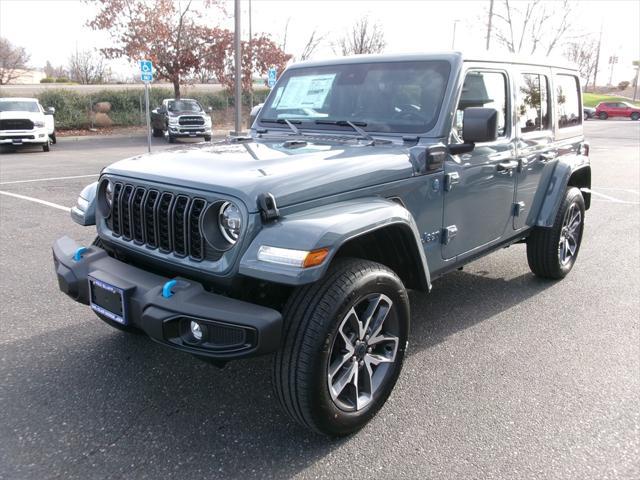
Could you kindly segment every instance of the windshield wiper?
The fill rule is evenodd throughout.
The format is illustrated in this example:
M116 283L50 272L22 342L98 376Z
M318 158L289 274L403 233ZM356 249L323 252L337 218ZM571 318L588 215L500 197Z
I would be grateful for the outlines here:
M299 124L303 123L299 120L291 120L284 118L280 118L278 119L260 119L261 122L267 123L271 123L286 124L296 135L300 135L302 134L298 128L293 124L295 123Z
M376 139L367 132L359 127L366 127L368 123L360 121L356 121L352 122L347 120L322 120L320 119L315 121L316 124L332 125L345 126L349 126L355 131L362 137L372 142L372 144L381 143L390 143L390 140L386 140Z

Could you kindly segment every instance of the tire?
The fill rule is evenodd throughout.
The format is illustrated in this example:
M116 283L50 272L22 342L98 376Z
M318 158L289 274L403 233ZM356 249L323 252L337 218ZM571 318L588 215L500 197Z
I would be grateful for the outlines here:
M50 150L50 144L48 140L46 143L42 145L42 148L44 152L49 152Z
M54 132L50 135L51 143L56 144L57 142L57 140L55 132Z
M208 135L204 136L204 141L206 142L210 142L212 140L212 136Z
M410 320L408 296L402 282L395 273L383 265L370 261L346 258L337 260L319 282L298 288L288 300L283 311L284 324L282 346L273 359L273 385L281 406L288 415L300 424L317 432L333 436L349 435L363 427L382 407L393 389L401 370L406 346ZM359 318L373 318L374 326L366 330L372 338L362 333L364 323ZM358 374L356 381L361 390L355 390L353 379L356 370ZM373 387L367 372L371 372L377 386ZM367 309L374 315L366 316ZM330 389L329 382L336 388ZM351 313L358 311L360 316Z
M600 112L598 116L600 120L607 120L608 116L609 115L605 112Z
M169 134L168 137L168 142L171 144L175 143L176 139L174 135Z
M557 213L553 226L549 228L535 227L527 240L527 258L530 269L538 277L550 279L562 279L570 272L574 265L579 252L584 228L585 206L583 197L579 189L574 187L569 187L566 192L565 197ZM573 244L573 251L570 250ZM577 221L573 220L577 216Z
M630 117L632 119L630 120L637 121L640 117L640 113L636 112L633 112Z
M159 129L153 128L152 132L152 136L156 138L162 137L164 134L163 130Z

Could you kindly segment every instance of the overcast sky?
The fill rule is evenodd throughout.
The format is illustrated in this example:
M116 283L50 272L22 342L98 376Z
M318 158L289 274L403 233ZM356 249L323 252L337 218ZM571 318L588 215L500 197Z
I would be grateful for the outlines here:
M317 50L315 57L320 58L333 55L330 43L346 31L349 26L365 14L379 23L384 30L388 53L442 50L452 49L453 27L456 20L455 50L478 52L484 47L486 31L485 21L489 0L462 1L393 0L252 0L252 31L270 33L276 41L281 42L288 21L287 51L297 56L301 53L311 31L316 29L328 37L323 46ZM95 10L95 6L75 0L0 0L0 35L15 44L23 46L31 53L31 63L34 68L42 68L48 59L55 65L66 64L69 56L75 49L100 48L108 45L108 38L104 33L92 31L84 25ZM613 81L630 80L633 74L631 61L640 58L640 0L579 1L574 22L583 33L598 33L602 22L604 29L602 43L600 84L608 80L610 72L607 62L610 55L617 55L620 62L613 72ZM120 60L112 65L113 70L123 76L135 73L137 67ZM232 19L216 12L212 16L212 23L232 28ZM242 0L244 37L248 38L248 12L249 0ZM228 1L227 12L233 13L233 2ZM498 42L493 40L493 46L498 47Z

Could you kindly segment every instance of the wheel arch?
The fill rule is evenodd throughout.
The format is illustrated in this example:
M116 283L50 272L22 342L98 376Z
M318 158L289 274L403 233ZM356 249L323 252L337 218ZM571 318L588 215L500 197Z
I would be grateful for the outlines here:
M294 286L312 283L322 278L333 259L350 256L375 261L393 269L408 288L428 291L431 285L429 271L416 224L411 214L401 205L390 200L379 198L363 198L319 207L285 216L278 221L265 225L252 241L240 260L239 273L249 277ZM265 262L258 259L258 250L262 245L288 249L310 251L326 247L330 251L324 262L316 267L302 268Z

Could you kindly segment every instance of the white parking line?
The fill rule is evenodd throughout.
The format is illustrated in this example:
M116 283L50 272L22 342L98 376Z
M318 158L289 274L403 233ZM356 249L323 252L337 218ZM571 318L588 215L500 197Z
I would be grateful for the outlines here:
M58 177L42 178L36 179L20 180L14 181L0 182L0 185L13 184L26 183L37 182L48 181L61 180L72 179L92 177L98 176L98 174L89 174L87 175L68 176L62 177Z
M70 212L70 208L57 204L39 199L9 192L4 191L0 191L0 194L16 198L34 202L54 208L65 211L66 212Z
M583 191L591 193L591 194L602 198L615 203L634 205L640 205L640 202L634 202L622 200L619 199L599 192L594 191L590 189L584 188Z

